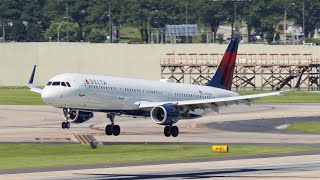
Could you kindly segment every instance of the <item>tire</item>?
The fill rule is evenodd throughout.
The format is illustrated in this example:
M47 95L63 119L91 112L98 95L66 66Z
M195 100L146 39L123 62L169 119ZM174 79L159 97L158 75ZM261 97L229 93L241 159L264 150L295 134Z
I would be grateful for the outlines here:
M166 137L170 137L171 133L171 127L170 126L166 126L164 129L164 134Z
M66 127L66 123L64 122L63 121L61 125L62 129L65 129Z
M70 122L66 122L65 125L65 126L68 130L70 127Z
M113 131L113 129L112 125L107 125L105 129L106 136L107 135L109 136L112 135Z
M120 133L120 126L118 125L114 125L113 128L113 134L114 136L118 136Z
M172 126L171 129L171 133L173 137L177 137L179 134L179 128L176 126Z

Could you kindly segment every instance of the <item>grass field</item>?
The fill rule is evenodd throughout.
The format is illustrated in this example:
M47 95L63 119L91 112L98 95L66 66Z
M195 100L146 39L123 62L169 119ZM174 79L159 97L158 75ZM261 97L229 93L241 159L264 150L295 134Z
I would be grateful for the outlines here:
M296 122L291 124L285 129L287 130L300 131L307 132L320 133L320 122Z
M60 167L86 165L111 164L119 163L146 162L154 161L173 160L191 159L210 158L232 157L239 156L252 156L273 154L297 152L302 152L319 150L311 147L291 146L230 146L230 153L213 153L210 146L200 145L119 145L98 146L97 149L92 149L86 145L73 145L75 144L63 145L23 144L0 144L0 170L28 169L37 168Z
M305 91L291 91L283 94L284 95L277 96L263 97L265 98L258 99L254 101L255 104L272 103L320 103L320 93L311 92ZM238 91L238 93L242 95L260 93L264 93L269 91Z
M0 88L0 105L45 105L45 104L42 100L39 94L31 92L26 88L15 88L4 87ZM288 92L283 95L279 96L274 96L262 98L254 101L255 104L270 103L320 103L320 93L309 92L303 91L291 91L293 92ZM242 95L260 93L269 92L267 91L236 91Z
M39 94L29 91L29 89L25 88L7 88L4 87L0 88L0 104L3 105L45 105L45 104L42 100Z

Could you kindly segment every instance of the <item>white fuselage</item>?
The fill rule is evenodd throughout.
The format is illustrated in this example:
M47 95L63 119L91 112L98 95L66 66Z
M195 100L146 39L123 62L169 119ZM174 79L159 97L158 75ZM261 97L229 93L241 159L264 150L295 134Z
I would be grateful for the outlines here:
M60 108L70 108L96 111L139 110L139 102L143 101L152 102L160 102L203 99L211 99L225 97L238 96L238 94L227 90L206 86L185 84L166 82L137 79L123 78L117 77L70 73L58 75L50 79L51 85L45 86L41 94L42 99L49 105ZM71 87L67 87L66 83L69 83ZM64 81L63 85L60 84Z

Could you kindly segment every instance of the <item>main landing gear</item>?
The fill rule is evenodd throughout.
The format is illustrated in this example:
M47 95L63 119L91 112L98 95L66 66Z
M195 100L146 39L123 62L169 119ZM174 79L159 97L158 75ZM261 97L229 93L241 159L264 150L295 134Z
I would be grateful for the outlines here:
M63 130L64 129L69 129L70 127L70 122L62 122L61 126Z
M106 135L110 136L112 135L116 136L120 135L120 126L118 125L114 125L114 121L115 115L113 114L109 114L108 112L107 117L108 118L109 118L111 122L111 124L107 125L105 129L105 131Z
M179 128L176 126L172 126L172 125L170 126L165 126L164 130L164 134L166 137L170 137L172 135L173 137L177 137L179 134Z

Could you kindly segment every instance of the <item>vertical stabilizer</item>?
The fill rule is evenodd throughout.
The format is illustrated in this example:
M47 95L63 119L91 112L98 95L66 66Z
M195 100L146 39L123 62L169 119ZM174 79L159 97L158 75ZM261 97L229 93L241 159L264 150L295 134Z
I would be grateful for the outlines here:
M229 90L231 90L232 83L235 65L236 61L238 46L240 40L237 38L232 38L227 48L226 52L225 52L221 61L212 79L208 82L208 86L224 89Z

